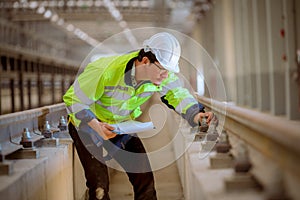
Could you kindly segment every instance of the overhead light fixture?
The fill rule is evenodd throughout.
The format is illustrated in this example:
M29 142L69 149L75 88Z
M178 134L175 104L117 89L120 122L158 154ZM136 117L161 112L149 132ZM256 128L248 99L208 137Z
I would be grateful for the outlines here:
M103 5L101 0L96 0L94 3L95 6L97 7L101 7Z
M53 22L57 22L59 18L57 14L53 14L51 18L52 23Z
M37 10L36 12L39 14L43 14L45 12L45 8L42 6L40 6Z
M47 19L51 17L52 16L52 12L50 10L46 10L43 16L45 17L43 18L47 18Z
M29 2L29 7L32 9L34 9L38 7L38 3L36 1L33 1Z
M69 25L65 26L67 30L71 32L74 31L75 28L73 24L67 24Z
M57 21L57 25L62 26L64 25L64 20L61 18L60 17Z

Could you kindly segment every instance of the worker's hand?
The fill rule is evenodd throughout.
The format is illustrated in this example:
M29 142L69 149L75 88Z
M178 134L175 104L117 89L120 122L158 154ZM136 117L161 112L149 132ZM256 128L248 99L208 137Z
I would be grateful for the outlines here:
M206 120L206 122L209 126L211 122L217 123L216 124L216 125L218 124L218 120L216 116L213 112L206 112L204 113L197 113L199 114L195 115L194 120L194 122L198 124L200 121L200 124L202 120L205 116Z
M108 124L103 122L100 122L96 119L91 120L88 124L91 128L92 128L105 140L107 140L113 138L118 134L115 133L111 131L114 130L114 126L113 128L112 126Z
M116 133L112 132L115 128L108 124L107 123L99 122L102 130L103 135L99 135L102 136L104 140L107 140L113 138L117 135Z

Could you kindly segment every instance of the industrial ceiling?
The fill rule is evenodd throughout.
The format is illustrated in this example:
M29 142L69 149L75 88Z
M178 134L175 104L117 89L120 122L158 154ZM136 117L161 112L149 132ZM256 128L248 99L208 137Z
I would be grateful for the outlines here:
M193 26L196 21L201 19L213 6L213 1L209 0L33 0L1 0L0 5L0 17L1 43L8 43L8 45L17 46L27 49L35 49L33 43L45 43L49 45L39 50L39 53L48 53L54 56L62 56L68 59L82 59L79 55L83 54L101 42L113 35L125 31L129 31L136 28L149 27L161 27L168 28L179 31L186 34L190 33ZM6 39L13 36L16 39ZM30 42L30 46L27 43L32 40L39 40ZM23 40L27 41L25 45ZM130 40L130 36L126 39Z

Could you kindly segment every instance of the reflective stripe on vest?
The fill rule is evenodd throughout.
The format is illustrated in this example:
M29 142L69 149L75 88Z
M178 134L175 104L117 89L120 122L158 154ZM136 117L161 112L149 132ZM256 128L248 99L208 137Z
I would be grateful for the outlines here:
M169 90L176 88L181 87L181 82L178 78L177 80L167 83L167 85L165 85L160 93L162 97L163 96L166 95Z
M190 104L193 105L196 103L197 103L194 98L186 98L180 101L180 103L176 106L175 110L179 113L184 113L187 108Z
M123 92L115 91L107 91L103 93L105 94L104 95L111 97L117 100L126 100L132 97L130 96L132 95Z
M89 106L79 103L76 103L72 105L67 107L68 114L73 113L75 113L85 109L89 109Z
M81 89L77 79L76 79L73 86L74 86L74 92L75 94L79 99L82 103L83 104L88 105L92 105L90 104L94 103L94 101L88 98Z
M105 106L101 101L97 101L96 104L100 105L102 108L106 109L112 113L114 115L126 116L131 115L129 114L133 111L131 110L123 110L119 108L121 107L117 106L111 106L113 105L108 106Z
M144 98L149 97L153 95L153 92L143 92L145 93L138 94L137 97L142 98Z

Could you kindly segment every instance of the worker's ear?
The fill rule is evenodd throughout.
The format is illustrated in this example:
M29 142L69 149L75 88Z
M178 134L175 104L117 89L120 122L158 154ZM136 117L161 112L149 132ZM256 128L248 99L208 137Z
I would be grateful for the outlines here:
M144 56L142 59L141 63L143 64L147 64L151 62L150 61L148 57Z

